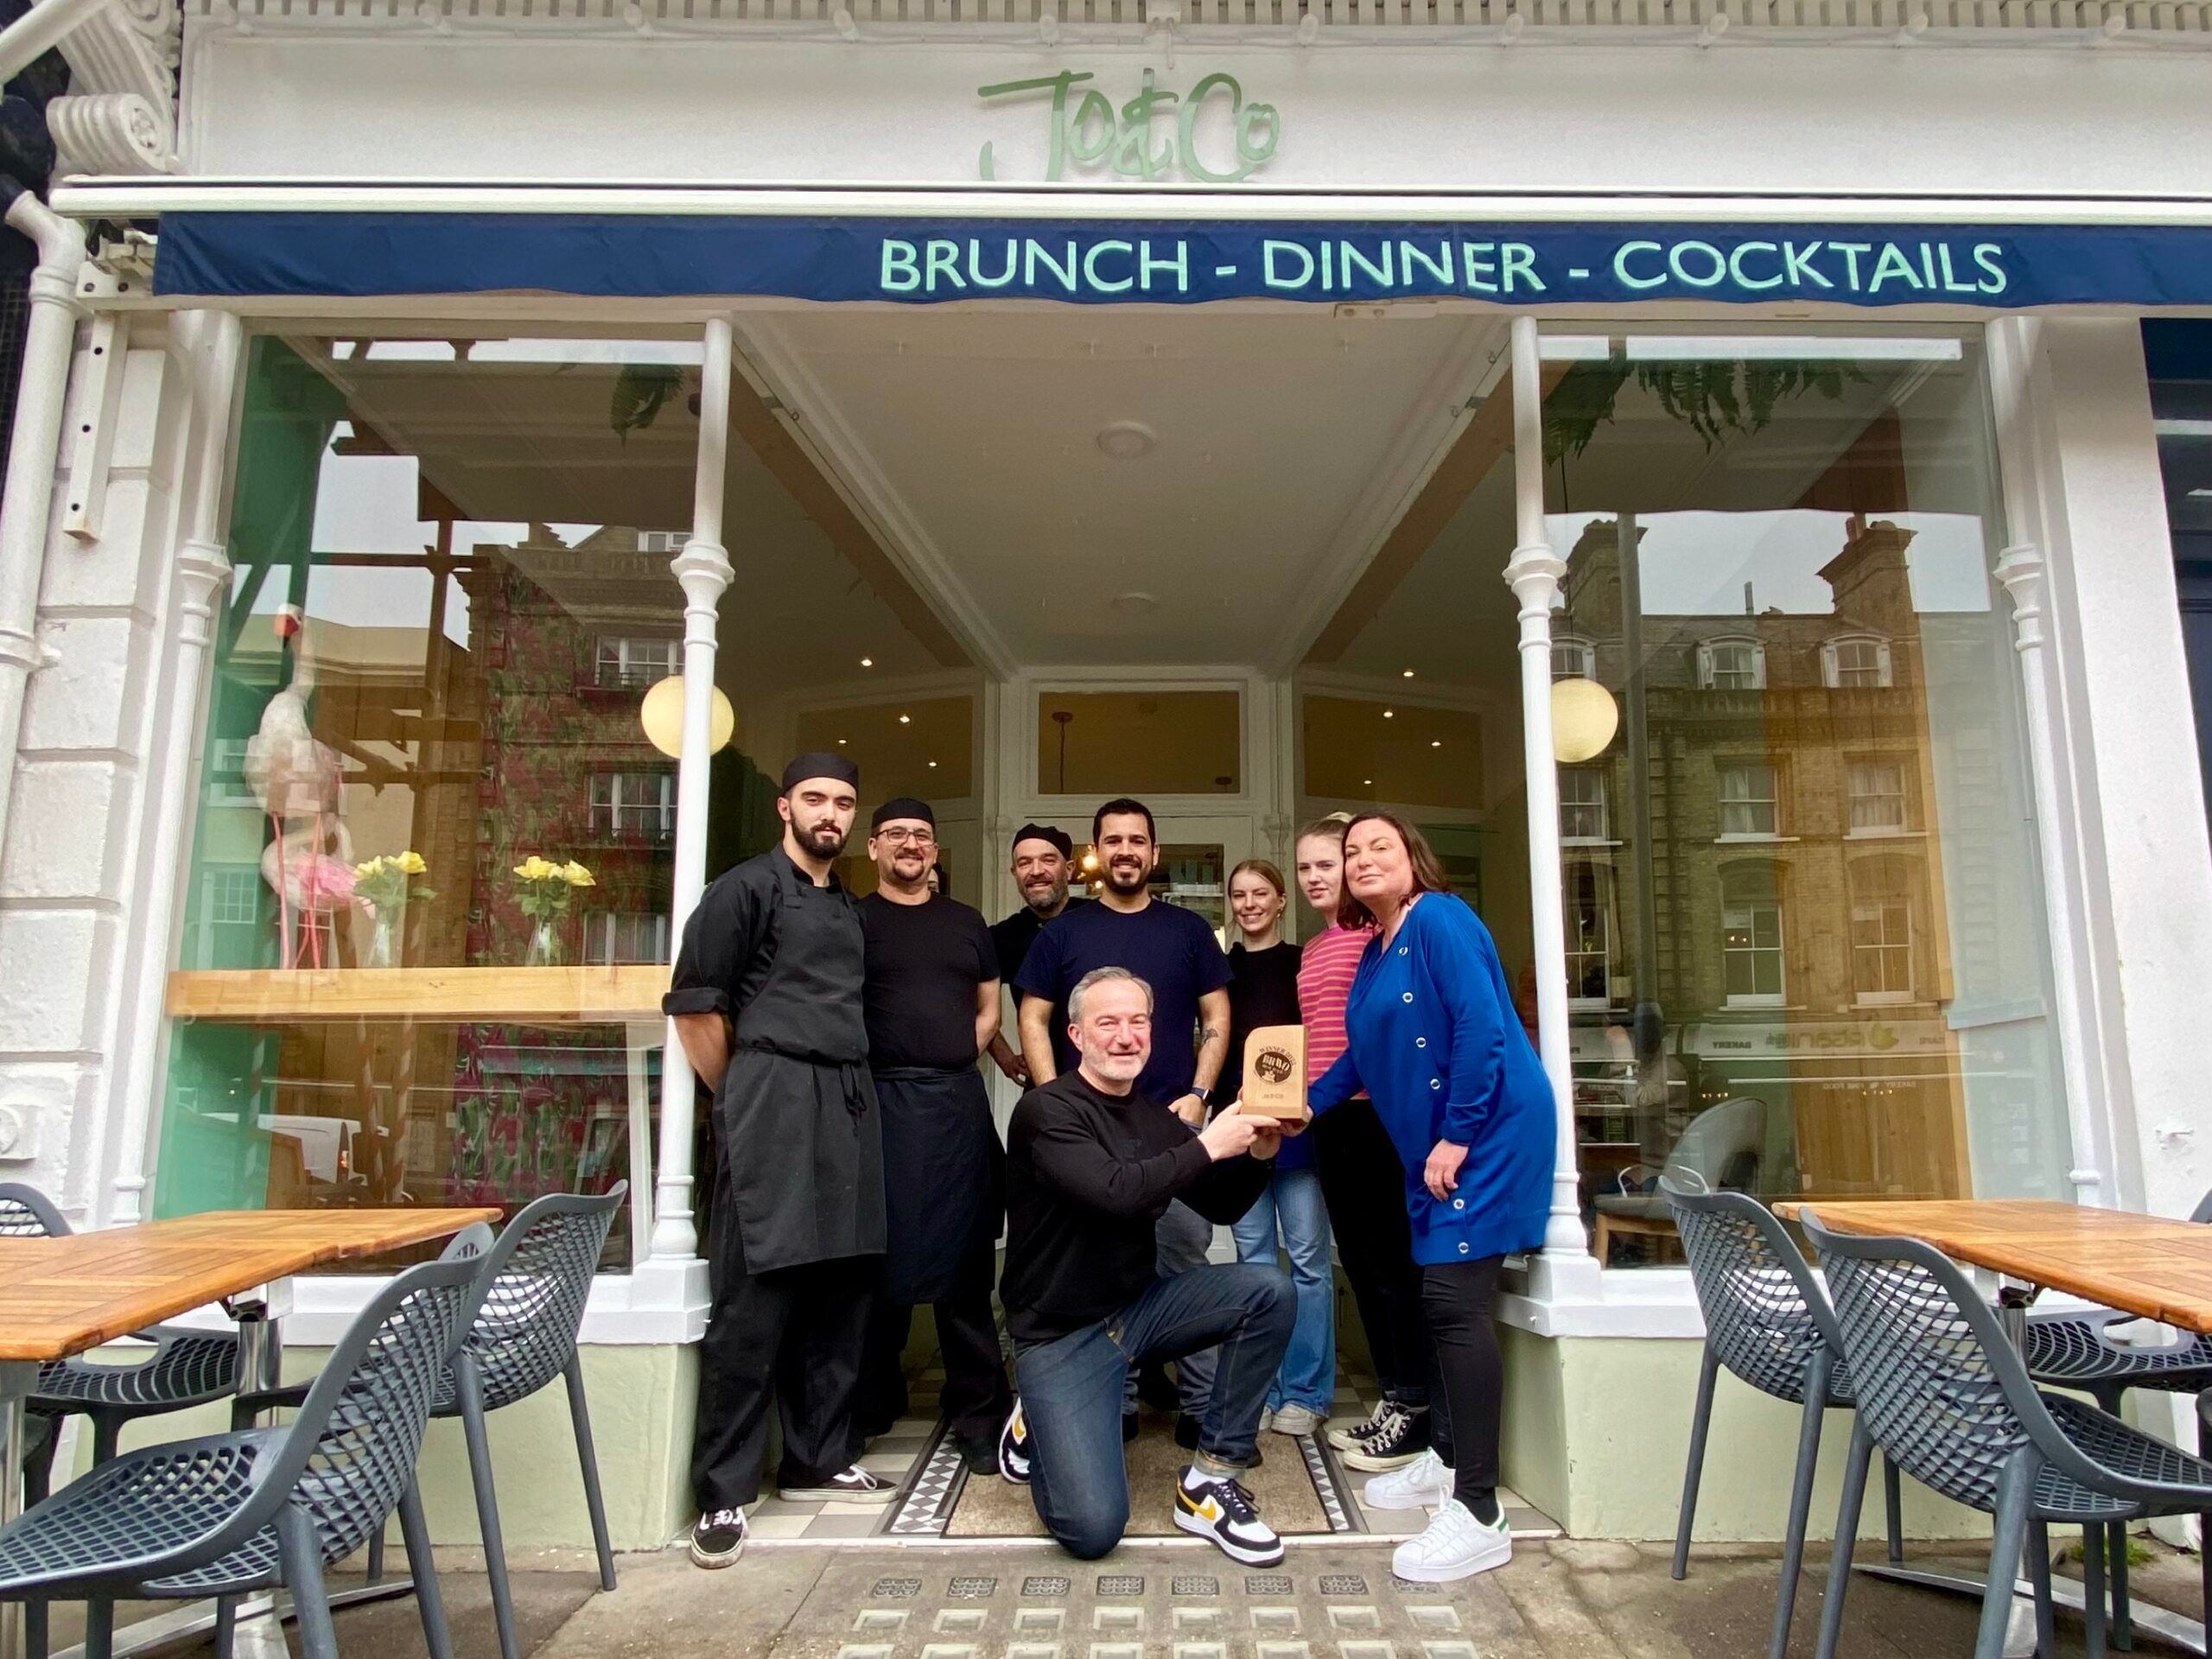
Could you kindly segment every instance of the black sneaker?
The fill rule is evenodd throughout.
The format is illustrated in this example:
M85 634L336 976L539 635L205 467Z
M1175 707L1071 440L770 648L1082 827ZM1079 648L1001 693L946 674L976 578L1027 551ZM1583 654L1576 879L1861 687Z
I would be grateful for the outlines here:
M955 1442L966 1468L969 1473L986 1475L995 1472L997 1466L997 1437L986 1431L982 1434L955 1436Z
M996 1463L998 1472L1009 1484L1026 1485L1030 1483L1031 1445L1021 1404L1018 1397L998 1440Z
M779 1496L785 1500L809 1502L825 1501L887 1503L896 1497L898 1488L856 1464L821 1482L808 1486L779 1488Z
M1357 1424L1327 1428L1325 1438L1329 1445L1341 1451L1360 1450L1360 1444L1380 1432L1388 1420L1394 1415L1403 1414L1404 1408L1394 1402L1385 1398L1376 1404L1367 1419Z
M1179 1448L1196 1451L1199 1445L1203 1427L1201 1419L1186 1413L1179 1413L1173 1434ZM1264 1452L1255 1446L1247 1467L1259 1467L1264 1463Z
M1427 1410L1408 1411L1394 1406L1376 1430L1339 1454L1347 1468L1378 1471L1389 1471L1410 1464L1431 1446Z
M1236 1561L1252 1567L1273 1567L1282 1561L1286 1554L1281 1538L1260 1518L1250 1493L1233 1478L1204 1476L1194 1466L1184 1474L1177 1484L1175 1520L1179 1529L1208 1539Z
M702 1514L690 1535L689 1555L694 1564L702 1568L714 1569L728 1567L741 1559L748 1535L746 1517L741 1509L731 1508Z

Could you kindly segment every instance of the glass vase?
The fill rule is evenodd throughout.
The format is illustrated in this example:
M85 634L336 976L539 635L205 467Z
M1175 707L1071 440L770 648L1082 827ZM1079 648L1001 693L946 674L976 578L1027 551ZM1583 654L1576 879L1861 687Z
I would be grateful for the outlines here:
M372 969L391 969L398 964L399 937L404 929L404 912L395 910L385 910L376 914L368 950L362 965Z
M525 966L542 967L560 965L563 960L560 943L550 918L537 922L531 933L525 957Z

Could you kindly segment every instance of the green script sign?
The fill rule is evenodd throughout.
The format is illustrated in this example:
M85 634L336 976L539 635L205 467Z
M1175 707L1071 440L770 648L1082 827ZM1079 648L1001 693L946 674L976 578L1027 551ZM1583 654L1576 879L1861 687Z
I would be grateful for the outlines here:
M1046 180L1061 181L1069 164L1085 168L1108 162L1117 176L1149 181L1180 175L1196 183L1234 183L1249 176L1274 154L1283 124L1274 105L1246 100L1236 79L1219 72L1202 77L1185 96L1158 87L1153 68L1144 69L1141 89L1117 111L1105 94L1095 86L1085 87L1071 105L1071 91L1096 77L1090 72L1064 71L1055 75L982 86L976 95L987 100L1018 95L1049 95ZM1209 98L1225 100L1235 153L1217 155L1217 168L1202 156L1196 128ZM995 178L991 143L986 142L979 156L979 177L987 181ZM1155 118L1173 122L1171 127L1154 136Z

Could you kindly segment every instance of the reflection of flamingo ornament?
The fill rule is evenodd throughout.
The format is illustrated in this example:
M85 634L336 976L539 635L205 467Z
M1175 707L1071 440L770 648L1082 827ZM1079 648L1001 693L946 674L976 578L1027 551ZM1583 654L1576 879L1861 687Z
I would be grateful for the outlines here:
M268 700L256 735L248 742L243 769L245 779L272 824L276 836L261 857L262 874L279 899L281 963L286 969L297 966L302 940L315 966L322 965L321 920L351 900L353 883L349 838L339 817L343 770L337 753L315 738L308 717L308 699L315 687L315 669L302 611L287 603L274 620L278 641L293 640L293 668L288 683ZM300 913L296 933L292 918L295 909Z

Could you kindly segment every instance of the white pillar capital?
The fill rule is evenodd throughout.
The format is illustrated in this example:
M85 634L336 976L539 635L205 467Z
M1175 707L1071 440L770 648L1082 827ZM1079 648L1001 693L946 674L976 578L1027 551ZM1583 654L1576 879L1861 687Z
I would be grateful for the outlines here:
M695 537L687 540L681 552L671 561L671 570L685 594L688 620L699 610L712 613L734 578L734 568L725 550L720 543Z

